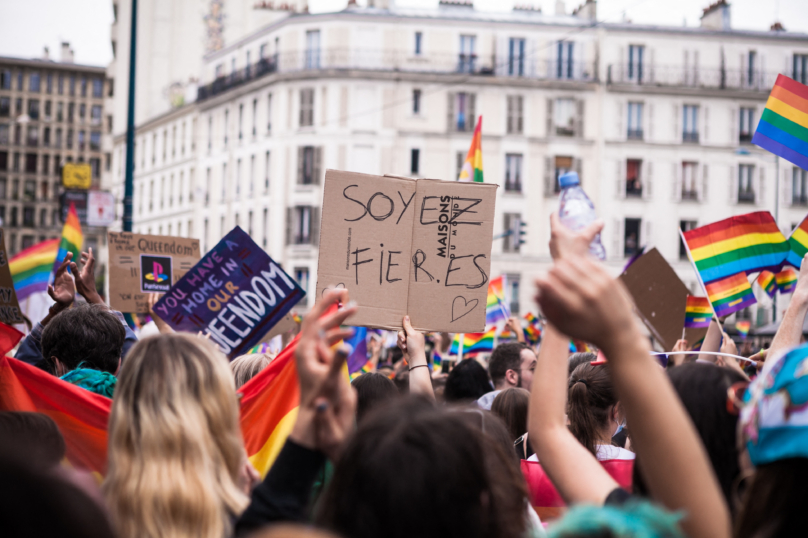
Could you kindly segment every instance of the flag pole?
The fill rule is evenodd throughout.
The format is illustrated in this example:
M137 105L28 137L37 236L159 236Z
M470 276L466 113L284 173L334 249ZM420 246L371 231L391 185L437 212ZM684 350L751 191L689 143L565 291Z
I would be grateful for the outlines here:
M686 252L689 260L694 270L700 285L706 296L710 305L714 317L716 321L720 325L717 314L707 291L706 286L703 281L699 271L693 259L692 254L685 238L680 227L679 231L681 239L685 247Z

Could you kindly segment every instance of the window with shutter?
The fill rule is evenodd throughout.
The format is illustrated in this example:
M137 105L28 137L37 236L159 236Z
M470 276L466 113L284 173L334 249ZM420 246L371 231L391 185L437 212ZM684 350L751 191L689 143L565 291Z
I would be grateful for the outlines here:
M653 193L653 162L644 162L644 173L642 178L643 184L643 198L647 200L651 200Z
M304 159L305 147L298 147L298 157L297 161L298 165L297 170L297 184L304 184Z
M625 163L625 192L627 197L642 197L644 188L643 180L641 172L642 170L642 161L638 159L628 159Z
M467 94L468 98L468 112L466 122L465 131L473 131L475 127L476 121L476 106L475 108L476 94Z
M546 136L549 137L554 135L553 123L554 121L554 101L551 99L547 99L546 106Z
M504 213L503 216L504 221L503 226L503 234L511 230L511 220L512 214L508 213ZM512 247L511 239L513 238L510 236L506 236L503 238L502 251L506 253L512 252L511 245Z
M447 94L447 131L452 132L456 130L454 122L455 112L455 95L452 91Z
M313 161L312 180L312 184L318 185L321 183L322 171L322 152L323 148L319 145L318 147L312 148L313 152Z
M544 189L544 193L545 197L551 197L554 193L554 178L553 159L550 157L545 157Z
M584 115L585 101L582 99L578 99L576 103L575 137L584 138Z
M310 244L315 246L319 246L319 242L321 223L321 211L319 207L311 207L311 237Z
M626 218L624 221L623 244L623 256L627 258L636 254L639 248L641 239L640 235L641 229L641 219L635 218Z
M285 245L292 245L293 231L293 226L294 208L286 208L286 236Z
M709 164L704 164L702 168L701 189L700 202L708 202L709 171Z

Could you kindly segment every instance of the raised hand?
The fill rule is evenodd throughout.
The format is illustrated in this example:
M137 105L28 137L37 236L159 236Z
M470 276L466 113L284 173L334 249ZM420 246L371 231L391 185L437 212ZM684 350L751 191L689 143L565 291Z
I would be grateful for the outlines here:
M521 323L519 319L515 317L510 317L506 322L505 326L509 328L515 335L518 342L525 342L525 338Z
M158 330L162 334L174 333L174 331L166 322L155 313L154 306L164 294L158 293L150 293L147 298L148 302L148 311ZM206 336L210 336L208 332Z
M103 303L102 299L96 288L94 272L95 260L92 249L90 247L87 252L82 252L80 259L82 266L80 272L75 262L70 262L70 268L75 277L75 286L78 293L82 295L88 303L94 304Z
M407 359L410 368L418 364L426 364L425 345L425 337L423 333L414 329L410 322L409 316L403 317L403 330L399 331L397 335L397 344Z
M52 285L48 285L48 294L53 299L60 309L65 309L70 307L74 300L76 292L76 286L73 277L67 270L71 263L72 253L68 252L64 260L55 273L54 281Z
M581 230L576 232L572 231L562 224L556 211L550 215L551 240L549 244L551 254L554 260L558 260L560 257L571 254L584 255L588 255L590 245L595 236L602 231L604 224L602 220L597 220Z

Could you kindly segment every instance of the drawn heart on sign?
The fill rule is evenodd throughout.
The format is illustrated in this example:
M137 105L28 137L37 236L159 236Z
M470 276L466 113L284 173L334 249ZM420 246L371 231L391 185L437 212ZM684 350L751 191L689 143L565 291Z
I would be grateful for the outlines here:
M452 305L452 322L456 321L471 312L478 304L480 300L475 299L468 301L462 296L458 296L454 298Z
M340 283L336 285L336 286L324 288L321 293L321 297L323 297L326 291L339 288L345 289L345 285L344 283Z

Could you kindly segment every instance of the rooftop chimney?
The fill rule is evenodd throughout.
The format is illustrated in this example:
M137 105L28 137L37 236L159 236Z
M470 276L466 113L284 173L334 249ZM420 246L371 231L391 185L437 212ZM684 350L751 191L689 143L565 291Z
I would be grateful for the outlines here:
M62 42L61 47L61 56L60 61L63 63L74 63L74 51L70 47L69 42Z
M556 0L555 7L555 15L565 15L565 5L564 0Z
M726 0L718 0L704 9L701 18L701 27L714 30L727 31L731 29L730 18L730 6Z
M786 31L782 24L779 22L776 22L770 26L770 31L782 32Z
M45 46L43 51L43 55L42 59L45 60L49 60L49 48L46 46Z
M585 19L593 20L593 21L597 19L597 4L596 0L587 0L582 4L573 10L572 14L577 17Z

